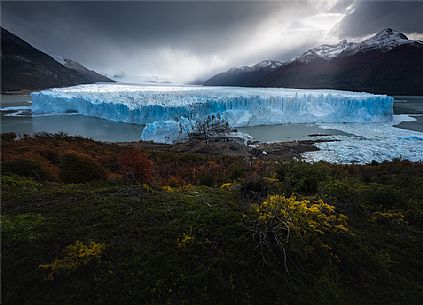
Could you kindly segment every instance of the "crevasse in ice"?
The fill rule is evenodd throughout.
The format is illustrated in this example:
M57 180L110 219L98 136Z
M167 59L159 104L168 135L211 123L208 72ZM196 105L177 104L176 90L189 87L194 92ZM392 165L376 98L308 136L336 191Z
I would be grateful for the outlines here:
M137 86L114 84L95 84L51 89L32 93L32 113L58 113L75 112L85 115L98 117L110 120L140 124L146 124L142 134L142 139L170 143L180 139L183 132L188 130L189 122L203 119L209 115L218 114L227 119L232 127L267 125L286 123L341 122L384 122L392 120L393 98L383 95L331 90L311 90L272 88L205 87L191 86Z

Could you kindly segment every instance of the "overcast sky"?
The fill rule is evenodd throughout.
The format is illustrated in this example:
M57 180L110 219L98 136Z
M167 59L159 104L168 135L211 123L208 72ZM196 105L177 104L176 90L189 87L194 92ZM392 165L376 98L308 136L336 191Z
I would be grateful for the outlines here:
M286 60L322 43L335 43L342 39L355 40L361 39L388 27L398 30L415 39L423 39L423 1L363 1L312 0L308 1L252 1L244 2L238 1L162 2L121 1L95 2L38 2L2 1L1 25L49 55L58 55L76 60L90 68L110 76L120 76L123 81L145 81L157 77L160 81L185 82L205 78L217 72L224 71L233 66L252 65L264 59Z

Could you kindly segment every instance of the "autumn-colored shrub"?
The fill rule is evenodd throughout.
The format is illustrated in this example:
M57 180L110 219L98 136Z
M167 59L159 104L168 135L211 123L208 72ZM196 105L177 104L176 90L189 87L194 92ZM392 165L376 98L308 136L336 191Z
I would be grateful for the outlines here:
M152 181L153 171L153 164L151 160L144 154L137 150L133 149L125 152L119 156L118 161L118 167L121 173L125 176L128 181L136 181L142 183L146 183Z
M103 180L107 178L107 174L103 167L98 164L98 162L86 155L75 152L64 154L59 165L60 171L60 178L63 182L68 183L84 183L88 182L93 181Z
M219 179L222 175L222 170L219 165L219 164L214 161L207 161L205 164L196 168L197 184L211 187L218 183L220 179Z

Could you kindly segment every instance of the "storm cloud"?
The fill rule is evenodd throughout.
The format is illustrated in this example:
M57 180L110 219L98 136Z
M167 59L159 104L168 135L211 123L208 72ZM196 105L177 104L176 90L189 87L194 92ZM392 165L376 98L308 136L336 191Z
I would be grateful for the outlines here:
M306 1L224 2L219 1L181 2L115 2L2 2L2 26L21 37L36 47L52 55L59 55L76 60L89 67L110 76L120 76L127 81L141 81L151 79L185 82L205 78L216 72L240 65L250 65L265 59L287 60L308 48L324 43L332 43L344 38L358 38L367 36L389 26L408 33L422 34L422 23L416 16L423 8L423 2L364 2L325 0Z
M423 31L423 1L414 2L408 1L361 1L353 3L350 9L351 13L344 18L336 28L339 36L347 38L360 38L376 32L380 29L390 27L409 34L421 34Z

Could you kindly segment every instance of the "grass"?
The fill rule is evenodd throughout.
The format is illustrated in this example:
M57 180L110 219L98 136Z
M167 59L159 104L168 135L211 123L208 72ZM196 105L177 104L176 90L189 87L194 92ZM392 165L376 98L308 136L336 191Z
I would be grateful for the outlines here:
M363 166L338 166L320 163L313 165L295 162L278 163L261 159L252 165L244 160L236 159L236 175L225 174L212 182L196 178L194 186L174 176L179 166L186 172L213 161L213 166L226 166L225 156L220 164L218 157L196 156L192 162L172 152L167 159L164 154L158 155L149 154L155 169L151 185L133 184L117 178L118 171L96 159L97 164L104 167L112 178L77 184L45 180L29 172L27 177L20 176L23 172L13 173L13 167L2 174L2 287L4 304L280 304L420 304L423 298L422 253L423 245L423 164L401 161ZM121 148L95 142L87 142L90 147L84 148L84 139L73 140L53 138L57 145L70 145L73 150L84 149L84 154L90 156L105 150L109 160L116 159ZM8 147L3 147L2 163L15 158L26 158L26 151L33 145L33 151L48 151L39 143L49 143L47 138L31 139L11 142L18 152L13 157ZM275 236L286 237L287 231L280 220L290 224L290 241L283 244L286 260ZM170 167L170 161L174 167L172 171L156 170L163 164ZM343 230L335 229L341 218ZM55 157L58 165L61 157L59 153ZM258 232L267 238L258 239Z

